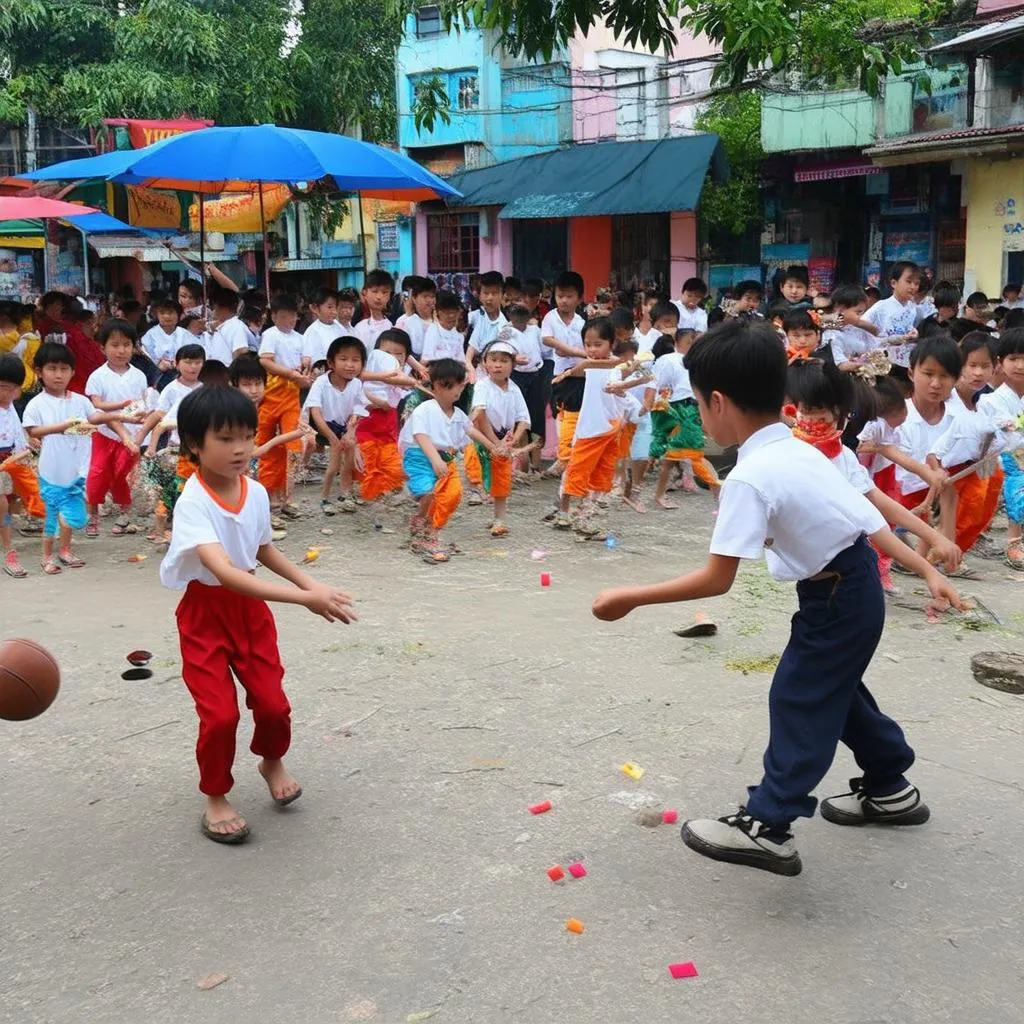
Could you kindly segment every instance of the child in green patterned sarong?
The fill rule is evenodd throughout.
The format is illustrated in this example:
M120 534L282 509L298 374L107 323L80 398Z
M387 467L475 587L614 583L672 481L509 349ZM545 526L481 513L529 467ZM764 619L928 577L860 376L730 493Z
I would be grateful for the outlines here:
M679 331L672 351L659 353L656 344L654 369L659 397L651 413L652 435L650 458L662 460L655 496L655 504L664 509L676 509L678 505L666 498L666 490L674 465L686 460L692 465L694 475L716 494L721 485L716 472L704 455L704 438L698 405L693 396L684 362L685 353L696 339L693 331Z

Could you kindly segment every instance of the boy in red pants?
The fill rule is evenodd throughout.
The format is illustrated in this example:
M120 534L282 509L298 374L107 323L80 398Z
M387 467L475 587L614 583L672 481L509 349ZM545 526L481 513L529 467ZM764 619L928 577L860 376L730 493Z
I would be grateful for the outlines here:
M302 795L301 786L286 770L282 760L291 743L290 705L282 687L284 672L279 655L275 622L266 601L299 604L331 622L356 620L351 596L316 582L295 566L272 544L269 499L264 486L245 476L253 451L258 414L251 400L235 388L200 387L184 399L177 412L181 447L198 466L176 503L171 543L160 572L163 585L186 591L176 611L185 682L195 701L200 724L196 753L200 768L200 789L207 798L200 831L214 843L241 844L249 835L249 826L229 802L239 714L233 672L244 689L255 722L251 750L261 758L258 768L276 805L284 807ZM269 582L253 575L259 563L288 583Z

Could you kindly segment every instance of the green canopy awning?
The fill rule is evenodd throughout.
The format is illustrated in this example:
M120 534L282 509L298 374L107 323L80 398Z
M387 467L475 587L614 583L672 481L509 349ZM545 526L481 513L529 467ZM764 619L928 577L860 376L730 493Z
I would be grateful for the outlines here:
M43 226L41 221L35 220L16 220L14 221L0 221L0 235L11 236L24 236L43 235Z
M727 162L717 135L699 134L686 137L642 142L616 142L579 144L453 175L448 182L463 194L462 199L448 199L448 206L501 206L501 219L529 219L653 213L696 210L709 168L716 181L728 178Z

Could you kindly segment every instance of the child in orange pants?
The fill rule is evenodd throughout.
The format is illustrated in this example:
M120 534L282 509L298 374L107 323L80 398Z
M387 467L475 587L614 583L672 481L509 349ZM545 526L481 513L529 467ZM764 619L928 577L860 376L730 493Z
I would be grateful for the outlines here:
M493 454L479 442L474 442L473 448L481 468L482 483L494 501L494 518L490 528L491 537L502 537L508 535L505 514L512 484L512 460L509 454L530 428L530 415L523 393L511 379L517 350L506 341L494 341L484 348L481 364L483 372L479 374L474 388L471 411L473 425L490 441L493 449L504 454Z

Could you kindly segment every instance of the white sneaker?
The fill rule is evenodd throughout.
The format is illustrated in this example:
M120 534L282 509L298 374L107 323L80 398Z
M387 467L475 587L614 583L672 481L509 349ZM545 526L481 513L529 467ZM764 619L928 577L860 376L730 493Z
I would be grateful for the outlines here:
M851 792L821 800L820 809L822 817L831 822L839 825L858 826L870 823L889 825L916 825L926 823L930 817L930 809L922 802L919 790L911 785L896 793L882 797L872 797L863 791L863 778L850 779Z
M755 819L740 806L738 813L717 819L695 819L684 822L681 833L684 843L694 851L711 859L750 866L787 876L795 876L801 872L802 864L791 834L772 831L766 824Z

